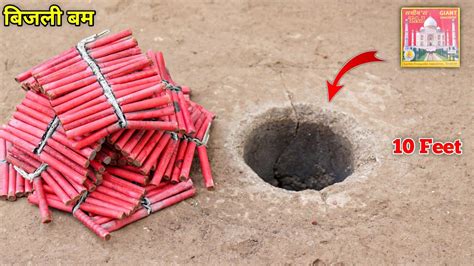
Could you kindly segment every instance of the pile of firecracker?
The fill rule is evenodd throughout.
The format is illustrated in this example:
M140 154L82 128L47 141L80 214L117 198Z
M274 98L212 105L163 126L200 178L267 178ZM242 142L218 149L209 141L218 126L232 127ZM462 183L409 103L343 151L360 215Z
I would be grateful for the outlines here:
M167 70L162 52L149 51L143 54L130 30L108 35L108 31L86 38L70 49L22 73L15 78L27 93L8 123L0 129L0 197L12 201L25 196L29 202L38 206L42 223L52 222L51 208L70 213L101 238L110 239L110 233L149 215L195 195L196 190L190 177L191 166L196 153L198 157L205 187L211 190L214 186L207 151L210 127L215 115L190 99L191 89L174 82Z

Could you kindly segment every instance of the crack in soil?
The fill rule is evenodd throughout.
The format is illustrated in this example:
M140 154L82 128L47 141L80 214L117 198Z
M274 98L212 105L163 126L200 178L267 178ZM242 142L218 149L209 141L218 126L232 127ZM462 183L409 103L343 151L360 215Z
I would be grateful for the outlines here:
M296 123L293 135L293 139L286 146L278 156L273 165L273 172L276 173L278 172L277 168L281 161L282 155L285 154L292 145L297 138L300 125L300 122L298 113L293 101L293 96L286 85L285 81L283 77L283 75L280 71L279 75L289 101L296 119ZM281 186L281 180L277 179L276 179L278 183L278 186Z

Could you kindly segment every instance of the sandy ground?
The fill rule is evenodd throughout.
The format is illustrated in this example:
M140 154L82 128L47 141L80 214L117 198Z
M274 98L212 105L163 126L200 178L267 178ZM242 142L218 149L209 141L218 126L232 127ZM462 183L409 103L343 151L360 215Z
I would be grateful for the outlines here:
M41 264L53 263L171 264L350 264L471 264L474 260L473 120L473 85L474 2L457 0L462 11L462 67L458 69L400 69L399 64L399 16L400 6L421 5L421 1L315 1L122 1L60 2L62 9L96 9L98 13L95 28L65 26L61 28L0 27L0 57L1 79L0 102L1 122L5 123L24 94L12 79L17 73L70 47L81 38L108 28L115 31L131 27L143 50L150 48L163 51L174 79L193 88L193 98L219 115L213 127L210 153L217 189L211 193L203 189L199 169L192 172L200 191L196 197L116 232L109 242L103 242L68 215L54 211L54 223L47 225L39 224L38 210L23 200L12 203L0 202L0 263ZM362 167L344 181L320 191L291 192L274 187L262 181L243 161L243 144L254 120L272 108L291 108L292 105L305 107L316 112L333 112L348 118L347 131L357 128L370 132L365 149L377 159L370 167ZM463 156L392 156L391 140L396 137L427 137L443 140L463 139ZM343 78L344 89L329 105L324 81L332 78L346 59L369 49L376 49L386 62L362 66ZM27 8L46 8L48 4L36 2ZM450 1L429 2L431 5L451 5Z

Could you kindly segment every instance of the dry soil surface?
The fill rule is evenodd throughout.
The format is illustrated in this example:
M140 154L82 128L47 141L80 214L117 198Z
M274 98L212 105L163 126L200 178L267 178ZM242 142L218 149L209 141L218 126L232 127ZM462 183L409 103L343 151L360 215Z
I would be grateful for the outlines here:
M162 50L175 81L193 88L193 98L217 114L218 118L213 125L209 151L216 183L216 191L203 190L199 168L192 170L198 189L197 196L114 233L111 241L103 242L69 215L55 211L53 224L40 225L38 210L23 199L13 203L0 201L0 263L41 264L57 263L138 264L337 264L471 264L474 260L473 114L474 1L456 1L462 9L462 65L460 69L400 69L399 64L400 26L400 6L421 5L452 5L451 1L328 1L103 1L56 1L64 9L97 9L95 28L64 26L60 28L0 27L0 57L1 79L0 102L1 122L6 123L24 93L12 79L16 74L70 47L80 39L107 28L113 31L131 28L143 49ZM347 135L356 158L353 173L343 181L321 190L287 191L267 184L244 162L243 155L249 132L265 120L283 119L286 114L292 120L313 118ZM443 140L463 139L463 156L393 156L391 142L394 137L425 137ZM365 65L349 73L342 81L346 87L328 104L325 85L326 79L332 79L344 62L356 54L375 48L386 62ZM8 1L30 9L45 9L50 5L43 2Z

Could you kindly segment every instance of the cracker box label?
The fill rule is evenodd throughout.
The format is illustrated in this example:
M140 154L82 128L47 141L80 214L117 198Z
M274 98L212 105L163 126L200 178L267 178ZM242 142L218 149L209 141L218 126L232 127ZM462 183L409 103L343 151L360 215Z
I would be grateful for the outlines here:
M401 9L401 67L460 67L460 9L456 7L405 7Z

